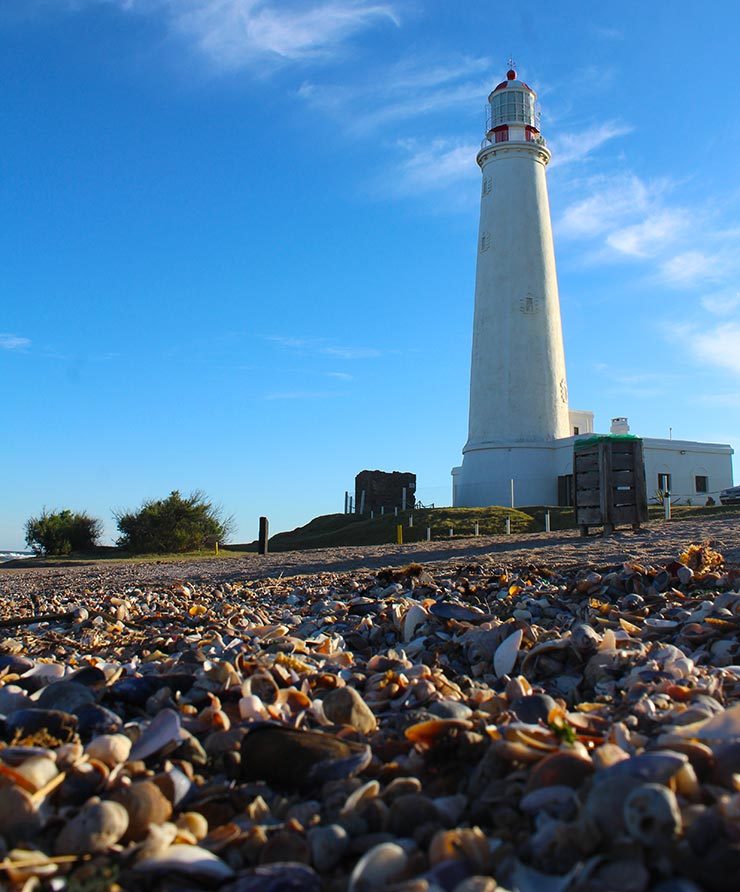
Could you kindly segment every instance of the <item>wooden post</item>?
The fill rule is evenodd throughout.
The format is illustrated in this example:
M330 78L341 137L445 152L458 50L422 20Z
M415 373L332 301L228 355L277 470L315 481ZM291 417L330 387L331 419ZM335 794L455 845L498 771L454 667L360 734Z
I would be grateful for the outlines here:
M409 528L413 528L413 515L410 515L409 518Z
M510 495L511 507L514 508L515 506L515 491L514 480L515 479L511 478L510 483Z
M545 514L545 532L551 532L551 522L550 511L546 509Z
M431 539L431 527L427 527L426 532L426 537L427 541L430 541Z
M370 518L371 520L374 519L374 510L371 510L370 514Z
M345 515L349 513L349 492L345 490L344 511Z
M398 517L398 506L395 506L394 509L394 516Z
M407 488L403 486L402 491L402 511L404 512L406 511L407 503Z
M261 555L266 555L268 552L269 528L269 521L267 517L261 516L259 520L259 529L258 552Z
M214 544L215 554L217 557L219 553L219 543L217 539Z
M476 522L475 525L475 532L474 534L477 538L479 535L479 522Z
M384 514L384 506L381 506L381 516L385 515Z
M505 520L505 528L506 534L511 534L511 516L509 515L508 514Z
M365 490L362 490L361 493L360 499L359 514L364 515L366 494Z
M452 537L453 537L454 533L454 531L452 527L450 527L449 530L449 536Z
M350 496L349 501L349 513L352 514L354 513L354 497Z
M397 527L397 544L400 544L399 545L403 544L403 528L402 524L398 524Z

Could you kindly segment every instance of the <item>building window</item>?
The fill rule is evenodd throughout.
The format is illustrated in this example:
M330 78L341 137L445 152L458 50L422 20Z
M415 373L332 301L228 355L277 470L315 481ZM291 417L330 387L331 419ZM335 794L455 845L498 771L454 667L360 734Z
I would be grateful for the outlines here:
M489 250L491 240L489 232L485 232L481 235L480 244L480 250L483 252Z
M574 435L579 435L580 431L579 427L578 426L574 426Z
M671 475L668 473L658 473L658 489L663 492L670 491L671 489Z
M706 494L709 490L708 485L708 477L703 475L697 475L695 478L695 491L698 493L702 493Z
M509 129L507 125L505 125L494 128L494 142L498 143L510 140L509 139Z
M492 189L492 176L487 176L483 178L482 187L482 194L487 195L491 193Z

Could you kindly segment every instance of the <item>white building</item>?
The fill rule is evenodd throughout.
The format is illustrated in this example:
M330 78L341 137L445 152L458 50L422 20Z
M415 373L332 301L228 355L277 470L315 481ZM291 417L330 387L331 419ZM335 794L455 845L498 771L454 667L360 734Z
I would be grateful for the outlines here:
M486 135L477 157L482 179L470 385L469 431L461 466L453 469L453 506L511 505L513 484L515 505L571 504L573 439L593 432L594 413L569 409L557 279L545 170L552 156L540 134L535 92L511 70L489 96L490 115ZM732 484L732 449L727 445L653 439L643 439L648 498L660 490L670 490L675 499L700 505ZM614 419L612 433L627 433L627 418Z

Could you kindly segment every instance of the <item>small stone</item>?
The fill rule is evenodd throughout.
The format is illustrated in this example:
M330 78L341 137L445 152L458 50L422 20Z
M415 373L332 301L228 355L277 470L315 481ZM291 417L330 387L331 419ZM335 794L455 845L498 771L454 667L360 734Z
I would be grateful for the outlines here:
M161 824L172 816L172 805L155 783L149 780L141 780L127 786L121 787L113 793L113 798L124 807L128 815L129 824L124 841L139 841L144 838L151 824Z
M412 793L400 796L394 800L391 806L388 821L388 828L390 832L400 837L411 836L416 828L424 824L431 823L439 820L439 814L433 801L424 795Z
M429 707L429 712L434 715L440 718L444 718L466 720L472 715L473 710L460 701L448 700L441 700L433 702Z
M346 831L341 825L331 824L326 826L313 828L308 832L308 843L310 848L311 860L315 868L321 873L331 871L341 860L349 848L349 837Z
M511 703L509 708L516 716L521 721L530 724L536 724L541 721L547 723L551 710L557 706L555 700L547 694L532 694L517 698Z
M681 813L674 793L665 786L658 784L644 784L631 792L624 802L623 817L626 829L634 840L650 846L664 846L670 842L680 833L682 825Z
M355 688L346 686L332 690L324 697L323 702L324 713L330 721L336 724L344 724L352 726L364 734L372 734L377 728L377 719Z
M122 838L126 831L129 823L126 809L115 801L102 801L94 796L83 807L77 815L63 826L56 839L55 850L57 854L91 854L105 851Z
M89 757L97 759L112 768L127 761L132 747L131 741L125 734L114 734L110 735L101 735L93 739L86 747L86 752Z

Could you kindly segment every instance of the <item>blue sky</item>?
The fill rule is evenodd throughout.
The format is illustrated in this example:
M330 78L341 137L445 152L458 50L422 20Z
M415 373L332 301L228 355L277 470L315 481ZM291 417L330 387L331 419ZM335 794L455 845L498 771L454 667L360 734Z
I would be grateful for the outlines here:
M572 407L594 409L601 430L613 415L628 415L637 434L728 442L740 448L740 122L736 94L740 13L734 2L716 2L707 15L677 3L626 2L592 12L592 4L535 2L525 5L405 0L3 0L0 10L0 368L2 387L0 548L22 545L24 519L45 507L85 508L105 521L109 540L116 535L110 509L136 507L143 499L200 488L236 516L240 541L255 538L259 514L267 513L275 531L342 508L343 494L361 468L414 470L422 501L450 504L450 474L465 441L479 185L475 154L483 134L485 100L513 53L522 77L539 92L543 132L554 154L549 179Z

